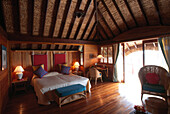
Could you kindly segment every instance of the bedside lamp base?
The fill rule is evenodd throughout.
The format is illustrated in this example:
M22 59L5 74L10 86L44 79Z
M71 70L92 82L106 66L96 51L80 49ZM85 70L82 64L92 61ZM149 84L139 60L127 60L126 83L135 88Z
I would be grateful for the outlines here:
M23 75L23 73L19 73L21 74L15 74L18 76L18 80L22 79Z

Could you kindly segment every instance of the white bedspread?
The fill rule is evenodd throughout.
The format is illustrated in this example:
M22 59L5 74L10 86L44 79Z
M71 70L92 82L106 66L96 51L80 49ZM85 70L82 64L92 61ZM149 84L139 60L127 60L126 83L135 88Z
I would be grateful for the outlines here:
M38 98L38 104L49 105L51 100L53 99L47 98L48 97L44 95L47 92L49 92L53 90L58 88L67 86L75 84L80 84L86 86L86 89L89 93L90 91L91 85L89 79L81 76L73 75L64 75L57 72L51 72L47 74L42 78L36 78L34 77L31 82L34 87L35 93L36 91L36 95Z

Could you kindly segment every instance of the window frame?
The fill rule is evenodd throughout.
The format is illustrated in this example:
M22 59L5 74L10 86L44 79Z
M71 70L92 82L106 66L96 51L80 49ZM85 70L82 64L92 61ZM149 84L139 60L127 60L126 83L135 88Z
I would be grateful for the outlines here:
M103 59L103 62L99 61L100 64L106 64L110 65L113 64L113 60L112 61L112 63L108 63L109 61L109 57L108 50L110 46L112 49L112 56L111 54L112 60L113 58L113 46L111 45L104 45L102 46L100 46L99 49L99 54L100 54L104 57L104 48L107 47L107 61L108 62L104 63L104 58L101 59ZM101 48L103 47L103 55L101 52Z

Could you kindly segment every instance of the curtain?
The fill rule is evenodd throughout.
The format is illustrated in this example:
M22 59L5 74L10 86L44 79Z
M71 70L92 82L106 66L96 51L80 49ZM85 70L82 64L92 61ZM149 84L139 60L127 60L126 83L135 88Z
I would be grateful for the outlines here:
M117 74L117 70L116 63L118 57L119 51L119 44L114 44L113 47L113 82L118 82Z
M158 40L160 44L161 49L165 59L168 66L170 72L170 37L165 37L163 38L159 38Z

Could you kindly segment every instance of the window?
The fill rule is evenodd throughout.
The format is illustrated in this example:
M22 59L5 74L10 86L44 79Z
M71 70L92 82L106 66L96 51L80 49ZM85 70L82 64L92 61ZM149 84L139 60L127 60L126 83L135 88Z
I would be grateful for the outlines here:
M113 63L112 54L112 46L104 46L100 47L100 52L102 56L103 54L103 57L100 61L100 63L112 64Z

